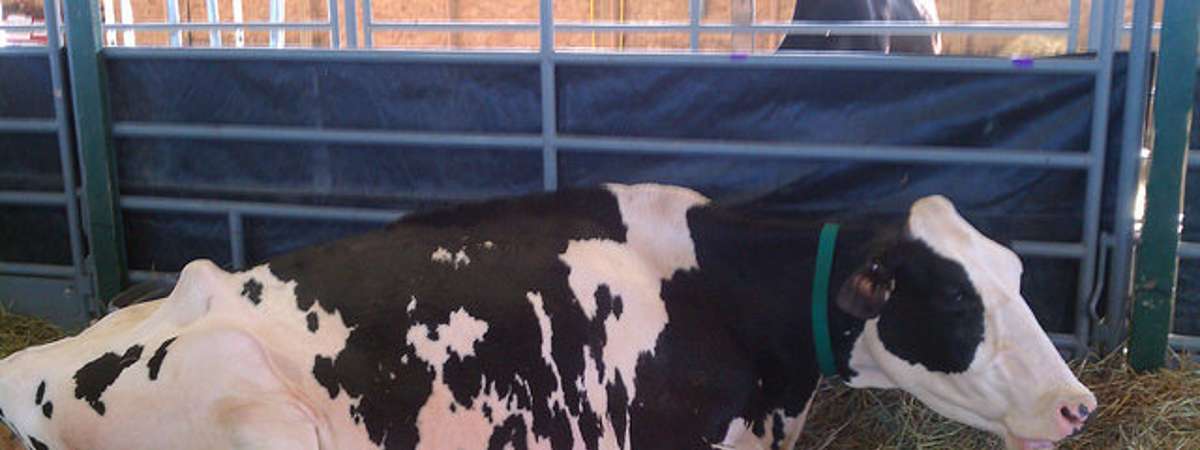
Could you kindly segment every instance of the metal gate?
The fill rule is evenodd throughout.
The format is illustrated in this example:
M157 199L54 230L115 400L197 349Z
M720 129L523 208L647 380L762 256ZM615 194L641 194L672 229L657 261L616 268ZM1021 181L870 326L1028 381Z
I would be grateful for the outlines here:
M701 22L701 0L690 0L687 24L555 23L552 0L540 0L539 22L438 23L394 22L373 19L371 0L346 0L340 19L337 0L328 0L328 21L296 23L284 20L281 0L271 0L271 20L261 23L236 21L221 23L180 23L168 0L168 22L138 24L109 17L101 29L97 13L90 14L93 23L69 23L71 30L101 30L110 45L117 43L116 33L139 30L167 31L176 47L181 31L270 30L272 47L282 47L286 30L328 30L333 50L285 49L105 47L101 54L110 66L150 61L201 61L212 64L245 61L312 64L325 62L352 63L473 64L529 70L536 74L540 132L527 130L491 132L415 131L305 124L240 123L142 116L114 117L109 132L119 142L178 139L220 142L302 143L463 147L536 155L541 161L540 186L549 191L563 185L559 158L567 152L660 155L723 155L829 161L867 161L924 165L963 164L1051 169L1084 173L1083 215L1076 238L1062 241L1017 241L1013 248L1026 258L1078 261L1072 333L1051 336L1061 348L1082 354L1093 341L1101 292L1108 286L1110 315L1124 306L1128 270L1134 200L1144 107L1127 107L1123 118L1109 117L1116 53L1127 28L1132 36L1127 76L1126 105L1142 105L1145 99L1151 20L1147 14L1135 14L1133 24L1122 27L1123 0L1099 0L1094 3L1086 55L1030 61L995 58L803 53L789 54L715 54L699 52L700 36L709 33L760 33L928 35L934 33L1038 33L1065 37L1074 49L1080 36L1081 0L1071 0L1068 22L1020 24L978 23L939 24L885 23L710 24ZM1092 78L1091 134L1086 152L1055 154L1020 148L991 149L896 145L845 145L571 134L562 132L557 78L565 68L646 66L765 70L793 68L974 73L1083 75ZM119 278L125 267L88 266L83 258L82 221L77 211L71 120L86 124L106 123L106 117L66 116L63 96L55 97L55 118L0 120L0 133L57 133L63 164L62 193L0 192L0 205L32 205L67 209L71 250L70 264L32 264L16 261L0 264L8 286L32 285L46 279L69 280L73 303L113 294L89 292L87 280L98 277ZM404 214L403 210L320 206L221 199L124 195L114 201L124 213L168 211L212 217L228 232L227 253L234 269L247 264L246 220L280 218L383 223ZM372 49L375 32L394 31L517 31L538 33L540 47L530 52L381 51ZM645 54L613 52L566 52L555 48L556 32L686 32L691 48L682 52ZM26 49L0 48L0 58L37 55L51 60L54 92L64 92L59 33L51 32L48 48ZM1119 118L1125 121L1117 173L1105 173L1110 126ZM1113 235L1103 233L1102 187L1108 182L1118 182ZM87 161L112 161L110 147L82 148ZM121 241L91 240L90 251L124 252ZM55 0L46 1L48 29L59 30ZM1124 331L1118 322L1098 336L1111 338ZM113 86L98 84L71 89L106 92ZM133 270L130 279L143 280L155 274ZM113 168L82 167L83 174L108 171ZM215 1L207 1L209 17L217 17ZM211 43L220 45L220 33L213 32ZM1135 11L1148 11L1142 1L1137 1ZM87 202L89 209L104 209L104 205Z

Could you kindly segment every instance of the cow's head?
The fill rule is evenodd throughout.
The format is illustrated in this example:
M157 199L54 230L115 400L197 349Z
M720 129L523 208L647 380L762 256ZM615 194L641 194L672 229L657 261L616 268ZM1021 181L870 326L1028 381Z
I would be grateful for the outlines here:
M937 196L920 199L912 207L902 236L869 258L842 286L836 300L839 309L867 322L853 344L848 363L848 384L857 387L902 388L948 418L1004 436L1009 448L1044 448L1076 432L1096 406L1095 396L1075 378L1034 316L1020 293L1021 261L1013 252L983 235L962 218L946 198Z

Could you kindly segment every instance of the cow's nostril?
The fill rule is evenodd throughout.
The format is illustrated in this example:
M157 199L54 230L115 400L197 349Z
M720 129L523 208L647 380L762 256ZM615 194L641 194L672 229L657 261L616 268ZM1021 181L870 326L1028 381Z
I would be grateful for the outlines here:
M1077 423L1081 420L1074 415L1068 407L1064 406L1059 409L1060 415L1070 423Z

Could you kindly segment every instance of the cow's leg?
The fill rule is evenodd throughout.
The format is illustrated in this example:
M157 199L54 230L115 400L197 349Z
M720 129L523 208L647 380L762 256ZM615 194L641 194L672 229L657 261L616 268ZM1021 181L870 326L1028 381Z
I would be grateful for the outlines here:
M251 400L253 401L228 401L220 414L220 422L224 429L228 430L229 448L240 450L285 450L289 449L306 450L316 450L320 447L317 427L313 419L298 406L285 400L278 401Z

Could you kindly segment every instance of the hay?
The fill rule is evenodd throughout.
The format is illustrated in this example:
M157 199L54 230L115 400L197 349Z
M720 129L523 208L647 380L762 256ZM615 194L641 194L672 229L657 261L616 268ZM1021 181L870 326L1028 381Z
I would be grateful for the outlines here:
M1093 390L1101 405L1081 433L1060 443L1060 449L1195 449L1200 448L1200 364L1186 358L1173 357L1174 368L1147 374L1135 374L1125 363L1123 352L1116 352L1103 360L1074 364L1072 368L1083 383ZM1003 442L997 437L942 418L905 393L895 390L858 390L823 382L797 449L1003 449Z
M4 358L13 353L28 347L42 344L57 340L65 336L64 332L57 327L43 320L10 313L5 308L0 308L0 358Z

